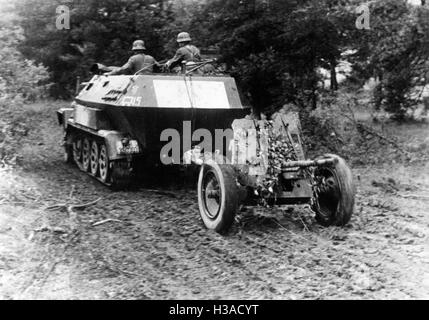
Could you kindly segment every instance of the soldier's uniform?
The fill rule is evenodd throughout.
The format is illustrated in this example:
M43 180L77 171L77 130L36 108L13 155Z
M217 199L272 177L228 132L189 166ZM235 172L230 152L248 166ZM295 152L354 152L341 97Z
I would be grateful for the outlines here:
M135 55L131 57L125 65L112 71L109 75L131 74L132 75L141 69L146 68L140 74L149 73L153 73L153 67L158 64L152 56L141 53Z
M175 55L169 62L169 64L170 68L174 68L175 66L180 65L183 61L190 62L196 62L201 61L201 58L199 49L193 45L187 44L177 50Z
M153 69L154 65L159 66L158 62L150 55L145 55L142 51L146 49L142 40L136 40L133 45L132 51L140 51L131 57L125 65L112 71L107 75L118 75L123 74L132 75L144 68L146 69L142 71L138 74L153 73Z
M166 63L166 66L172 70L175 66L180 66L183 61L189 63L201 61L200 50L195 46L190 44L191 39L188 33L184 32L180 32L177 38L177 42L182 45L176 52L175 56Z

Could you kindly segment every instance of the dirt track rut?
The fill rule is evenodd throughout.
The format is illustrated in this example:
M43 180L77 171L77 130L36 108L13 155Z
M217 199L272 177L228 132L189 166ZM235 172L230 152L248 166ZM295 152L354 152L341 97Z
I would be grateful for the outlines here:
M195 188L173 188L159 187L159 192L140 187L124 192L112 192L76 169L63 163L57 138L60 134L60 130L46 123L39 130L51 130L53 134L45 135L40 145L33 143L30 135L28 144L24 146L23 169L1 170L0 194L0 298L106 299L242 299L331 299L335 298L370 299L429 298L429 250L428 246L429 226L429 164L381 166L374 168L353 168L358 188L356 213L347 228L323 228L316 224L308 208L293 207L273 213L260 209L241 212L228 235L222 236L206 230L199 219ZM47 206L67 202L85 203L100 198L99 202L84 209L70 212L62 208L47 211ZM97 226L93 224L106 219L116 219ZM390 180L392 172L396 172L394 180Z

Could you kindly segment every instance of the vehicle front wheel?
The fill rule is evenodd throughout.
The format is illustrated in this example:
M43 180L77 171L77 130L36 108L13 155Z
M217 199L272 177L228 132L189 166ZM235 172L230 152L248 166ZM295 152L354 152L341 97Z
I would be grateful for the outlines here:
M212 160L208 160L201 168L198 181L198 197L199 211L204 224L209 229L214 230L219 233L224 233L229 229L233 222L240 203L238 189L235 172L231 165L219 164Z
M319 167L315 169L314 176L315 184L312 208L316 215L316 219L321 225L326 226L336 225L337 226L344 226L349 222L354 210L355 188L351 171L344 160L338 156L329 154L324 157L337 158L337 162L335 165Z

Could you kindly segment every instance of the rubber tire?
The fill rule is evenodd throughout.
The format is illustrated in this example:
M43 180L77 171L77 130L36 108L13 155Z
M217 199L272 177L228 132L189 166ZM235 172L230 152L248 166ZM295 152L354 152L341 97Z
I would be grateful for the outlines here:
M324 226L345 226L350 220L354 210L355 195L356 191L351 170L347 165L344 159L336 155L328 154L322 158L330 157L337 158L338 160L337 164L331 169L333 172L339 185L340 195L339 203L335 212L331 212L328 217L321 213L318 205L311 207L316 214L316 218L317 222ZM317 168L315 172L317 172Z
M228 231L232 224L236 213L239 207L239 194L236 179L236 175L232 166L224 164L219 165L219 164L212 160L208 160L201 168L198 180L198 202L200 215L204 224L207 229L213 230L221 234L223 234ZM204 176L208 170L211 170L214 174L219 184L221 192L221 202L218 215L213 219L206 214L205 201L203 198L203 180Z

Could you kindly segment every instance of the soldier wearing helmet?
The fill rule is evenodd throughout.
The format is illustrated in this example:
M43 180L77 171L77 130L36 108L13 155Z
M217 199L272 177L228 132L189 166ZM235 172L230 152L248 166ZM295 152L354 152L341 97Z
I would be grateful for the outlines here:
M153 73L153 66L162 67L152 56L144 54L145 49L146 51L145 45L143 40L137 40L133 42L132 50L134 54L128 61L125 65L114 70L105 75L116 75L125 74L132 75L140 71L139 74L144 73Z
M177 37L177 41L180 47L176 52L175 56L166 63L166 67L169 69L173 68L178 65L180 65L184 60L188 63L201 61L201 58L199 49L193 45L189 44L192 40L188 32L180 32Z

